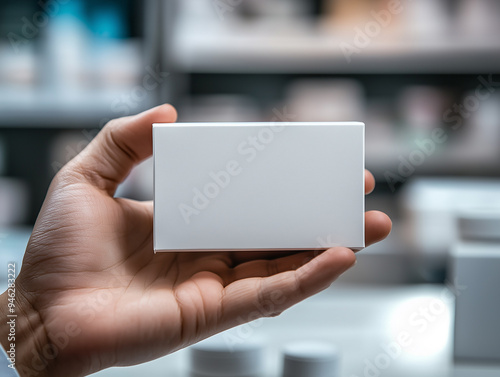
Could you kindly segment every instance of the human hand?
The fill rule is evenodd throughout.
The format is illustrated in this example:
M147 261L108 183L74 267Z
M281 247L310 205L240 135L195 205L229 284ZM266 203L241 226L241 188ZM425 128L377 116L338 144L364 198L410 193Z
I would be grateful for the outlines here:
M274 316L296 303L324 289L355 263L356 257L350 249L338 247L323 251L307 251L296 253L257 252L169 253L154 254L152 233L153 221L153 203L114 198L115 190L135 165L152 154L152 122L175 122L176 112L170 105L164 105L135 116L114 120L107 125L83 152L65 166L54 178L28 244L20 274L16 282L16 298L19 317L17 324L17 367L21 376L82 376L108 367L131 365L148 361L178 350L216 333L262 316ZM379 212L367 212L366 217L366 241L368 245L385 238L390 231L391 223L387 216ZM371 174L366 172L366 193L373 191L374 180ZM7 297L5 293L0 298L0 313L5 316ZM7 330L3 320L0 332L1 342L6 346Z

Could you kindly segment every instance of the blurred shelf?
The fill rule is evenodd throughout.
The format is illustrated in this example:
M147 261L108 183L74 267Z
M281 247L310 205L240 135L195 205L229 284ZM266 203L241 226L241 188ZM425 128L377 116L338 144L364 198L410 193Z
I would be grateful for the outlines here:
M130 98L133 88L109 90L90 89L86 90L67 90L62 91L40 88L0 87L0 127L5 128L21 127L26 128L60 128L64 129L73 128L93 128L101 126L106 120L136 113L148 108L153 104L152 96L143 97L139 102Z
M373 38L366 48L361 48L359 53L352 55L349 63L342 50L341 43L346 42L354 46L354 35L341 35L320 29L312 23L300 22L279 25L266 23L209 23L205 25L184 23L181 19L178 25L171 52L167 51L167 56L179 71L198 73L334 73L342 74L371 73L417 74L454 73L458 74L491 72L500 72L500 40L496 38L466 38L456 34L445 37L438 37L414 39L401 37L391 40L377 37Z
M426 153L408 140L371 139L367 136L366 147L366 165L376 177L384 177L387 172L400 176L398 172L400 168L409 174L414 175L408 170L412 170L417 174L432 174L459 175L468 174L472 175L483 174L487 175L500 173L500 151L497 147L499 140L495 139L486 139L476 140L472 143L463 143L449 142L438 147L431 153Z

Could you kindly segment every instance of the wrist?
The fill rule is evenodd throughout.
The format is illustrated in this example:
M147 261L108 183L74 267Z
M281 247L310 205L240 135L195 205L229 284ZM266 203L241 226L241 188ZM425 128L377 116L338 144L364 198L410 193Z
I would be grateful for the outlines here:
M43 324L38 313L32 306L18 286L15 285L10 287L7 291L0 295L0 342L7 353L11 363L15 368L21 377L28 376L44 377L49 375L48 371L54 361Z

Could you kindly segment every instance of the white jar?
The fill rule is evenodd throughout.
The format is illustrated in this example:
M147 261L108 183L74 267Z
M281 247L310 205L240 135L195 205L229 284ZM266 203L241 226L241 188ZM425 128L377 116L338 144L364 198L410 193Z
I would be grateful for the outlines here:
M244 338L239 338L234 331L230 330L198 343L190 347L190 377L258 377L263 374L264 362L264 342L257 337Z
M284 360L282 377L335 377L340 376L339 371L339 354L337 348L328 343L315 341L303 341L289 344L284 348Z

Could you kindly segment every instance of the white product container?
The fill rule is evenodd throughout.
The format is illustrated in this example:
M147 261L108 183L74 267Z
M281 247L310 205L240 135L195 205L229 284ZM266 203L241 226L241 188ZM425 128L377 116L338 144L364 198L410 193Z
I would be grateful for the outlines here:
M500 298L499 294L500 278L500 210L485 209L465 211L457 216L458 224L459 240L452 249L451 260L452 280L455 286L456 301L455 316L454 357L456 361L500 362L500 325L497 317L500 312Z

